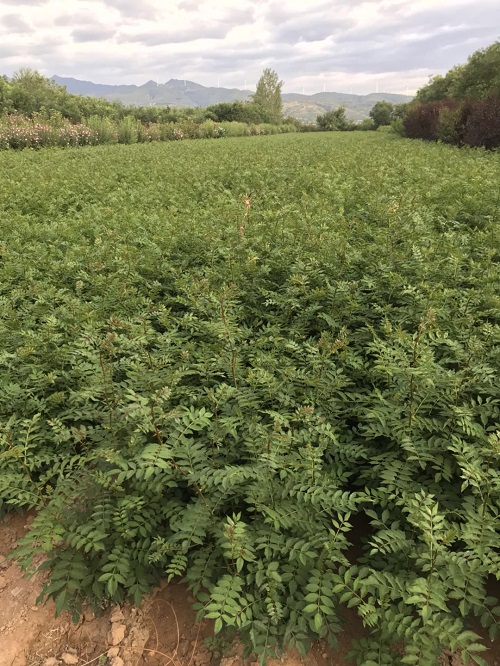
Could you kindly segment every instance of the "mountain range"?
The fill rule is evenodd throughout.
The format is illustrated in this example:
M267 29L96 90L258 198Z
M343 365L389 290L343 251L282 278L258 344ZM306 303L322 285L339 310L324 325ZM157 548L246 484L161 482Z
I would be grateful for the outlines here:
M187 80L171 79L165 83L158 83L151 80L142 85L116 85L98 84L73 78L60 77L55 75L52 80L65 87L69 93L121 101L124 105L142 106L205 107L221 102L246 101L253 94L249 91L233 88L209 87ZM310 95L294 93L286 93L282 95L284 114L298 118L305 122L314 122L317 116L341 105L345 107L347 116L351 119L357 121L367 117L374 104L379 101L388 101L396 104L410 101L412 97L390 93L374 93L367 95L360 95L331 92L323 92Z

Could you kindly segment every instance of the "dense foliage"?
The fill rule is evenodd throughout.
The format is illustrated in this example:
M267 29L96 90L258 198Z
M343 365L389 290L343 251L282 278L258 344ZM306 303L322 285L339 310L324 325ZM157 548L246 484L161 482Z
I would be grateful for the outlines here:
M279 80L278 74L270 68L265 68L257 83L255 92L252 96L252 102L255 107L259 109L265 121L276 124L281 122L283 114L282 101L281 93L284 82Z
M439 140L446 143L462 146L483 147L490 150L500 147L500 96L494 96L481 100L468 100L461 102L450 99L435 102L419 103L410 106L403 120L402 126L404 137L429 140Z
M62 86L32 70L22 69L9 80L0 76L0 148L36 148L50 146L76 146L109 143L130 143L188 138L219 138L225 136L242 136L279 133L290 131L309 131L314 128L294 118L282 117L281 86L276 74L270 70L265 70L258 84L254 102L234 102L222 103L203 108L176 108L156 106L143 107L125 106L119 102L110 102L103 99L71 94Z
M347 117L345 107L341 106L336 109L333 109L317 116L316 122L320 131L348 131L353 130L356 126Z
M386 101L378 101L372 108L369 115L373 122L375 129L379 127L389 125L394 121L398 119L403 118L408 107L407 103L396 104Z
M433 77L427 85L422 87L416 94L416 100L420 102L433 102L445 99L454 99L458 100L473 99L480 100L492 96L500 96L500 40L485 48L477 51L470 56L466 64L453 67L446 75Z
M284 644L306 648L311 637L326 636L334 644L346 606L356 608L370 635L357 646L356 660L361 666L411 664L435 666L442 648L460 649L480 665L483 646L470 625L474 618L497 637L500 605L488 591L488 577L500 578L500 384L500 266L498 154L394 140L389 134L314 134L246 139L4 153L0 168L0 297L0 495L5 509L36 507L39 513L18 553L25 568L41 552L51 573L43 594L55 598L57 609L77 611L85 597L97 605L129 595L136 601L159 577L185 576L199 601L200 613L215 620L215 630L236 626L247 644L265 656Z
M255 124L272 122L265 111L258 105L247 102L224 103L205 108L175 108L167 106L126 106L119 101L111 102L105 99L68 93L65 87L60 85L36 71L28 69L21 69L9 80L5 77L0 76L0 114L18 114L31 118L36 114L49 114L55 112L72 123L80 123L93 116L117 122L128 116L142 123L163 123L180 122L188 120L198 123L208 120L222 121L226 120ZM227 107L232 108L231 117L227 117Z
M488 47L472 54L466 64L454 67L444 76L436 76L416 93L415 102L409 105L400 129L402 134L410 138L437 140L452 144L493 149L500 147L500 42L496 42Z
M32 118L12 114L0 119L0 149L36 149L48 147L70 147L120 143L127 144L188 139L236 137L294 132L303 129L295 122L286 122L276 125L266 123L252 124L233 121L216 122L212 120L197 122L191 120L163 123L143 123L130 116L126 116L120 120L115 121L111 119L92 116L81 123L71 123L59 113L54 111L47 114L33 114Z

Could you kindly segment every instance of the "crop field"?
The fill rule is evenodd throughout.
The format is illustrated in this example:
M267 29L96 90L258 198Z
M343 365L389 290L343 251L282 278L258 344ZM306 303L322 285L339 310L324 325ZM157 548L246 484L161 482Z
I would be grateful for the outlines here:
M356 647L355 662L363 666L409 664L436 666L442 650L461 651L463 660L483 665L486 646L472 628L482 625L493 640L499 634L500 604L491 591L500 573L500 154L395 139L385 133L299 134L159 144L3 153L0 160L0 510L36 508L37 516L16 554L27 571L41 560L50 571L44 594L76 616L87 599L97 606L128 596L137 602L161 578L185 577L197 599L199 614L214 619L216 632L235 627L250 649L265 657L285 645L304 650L319 636L335 643L347 607L356 609L370 635Z

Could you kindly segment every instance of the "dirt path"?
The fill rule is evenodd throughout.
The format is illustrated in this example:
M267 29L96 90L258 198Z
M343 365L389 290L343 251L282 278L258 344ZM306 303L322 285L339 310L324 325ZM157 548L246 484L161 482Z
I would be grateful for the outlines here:
M17 541L26 531L32 519L31 515L8 514L0 524L0 666L133 666L257 666L256 657L242 660L242 648L238 643L224 644L212 638L212 627L210 621L195 624L195 614L191 607L194 600L184 585L164 585L146 598L138 609L127 604L110 609L98 617L91 612L86 612L78 625L74 625L66 614L55 619L54 603L49 602L44 606L36 605L35 601L40 592L42 581L40 574L30 579L24 578L17 565L6 557ZM349 666L346 658L352 640L361 636L364 631L354 613L339 641L338 653L325 644L315 644L306 658L300 658L297 654L287 653L282 660L271 660L267 666ZM500 640L488 653L486 660L489 666L500 666ZM460 660L455 657L444 657L442 663L448 666L461 666Z

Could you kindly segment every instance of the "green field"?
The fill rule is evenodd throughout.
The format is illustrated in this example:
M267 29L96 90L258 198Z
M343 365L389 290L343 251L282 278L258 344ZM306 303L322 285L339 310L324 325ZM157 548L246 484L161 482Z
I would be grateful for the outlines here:
M500 606L486 585L500 575L500 154L402 140L380 133L321 133L0 154L0 509L37 507L38 515L18 554L27 568L32 555L43 551L53 572L45 590L59 608L77 611L83 598L97 605L129 595L136 601L162 576L185 576L199 601L200 612L215 620L215 630L235 626L249 646L264 656L284 644L305 649L311 637L326 637L334 643L347 606L356 608L371 636L358 646L357 663L365 666L399 664L435 665L443 648L462 649L481 665L482 644L469 627L474 617L495 637L498 633Z

